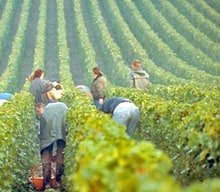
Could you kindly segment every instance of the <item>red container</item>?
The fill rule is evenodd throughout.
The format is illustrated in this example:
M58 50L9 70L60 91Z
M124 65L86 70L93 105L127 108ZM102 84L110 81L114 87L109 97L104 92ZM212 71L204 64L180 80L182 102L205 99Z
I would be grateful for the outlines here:
M39 190L43 190L44 185L42 184L44 184L43 179L43 177L39 177L35 176L37 177L31 177L31 183L34 188L34 189Z
M44 180L42 174L42 165L40 164L32 168L31 173L30 181L32 185L35 190L44 190ZM52 167L52 171L51 169L52 172L51 176L50 185L51 187L56 186L55 171L56 168L53 163Z

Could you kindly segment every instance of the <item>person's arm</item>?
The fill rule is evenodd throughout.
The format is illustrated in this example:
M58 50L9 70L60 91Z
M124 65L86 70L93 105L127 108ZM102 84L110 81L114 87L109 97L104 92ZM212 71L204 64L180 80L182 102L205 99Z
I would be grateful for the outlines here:
M135 87L134 76L132 70L128 75L128 82L130 87Z

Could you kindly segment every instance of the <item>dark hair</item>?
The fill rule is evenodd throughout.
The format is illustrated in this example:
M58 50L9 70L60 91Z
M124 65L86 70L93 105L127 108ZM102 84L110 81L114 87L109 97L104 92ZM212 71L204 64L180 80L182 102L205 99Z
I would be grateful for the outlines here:
M103 75L103 74L100 68L99 67L95 67L92 69L94 74L99 75Z
M41 77L42 74L45 73L44 70L40 69L39 69L35 70L35 71L33 75L33 79L38 78L36 77Z
M62 90L63 88L61 84L57 84L54 88L57 90Z

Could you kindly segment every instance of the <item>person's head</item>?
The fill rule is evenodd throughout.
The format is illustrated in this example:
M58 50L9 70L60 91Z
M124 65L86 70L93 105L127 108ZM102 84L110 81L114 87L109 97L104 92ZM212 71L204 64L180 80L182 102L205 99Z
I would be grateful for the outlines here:
M47 95L50 100L57 100L61 99L63 92L63 86L59 83L55 82L51 84L54 85L47 91Z
M133 61L131 66L133 70L134 69L140 69L141 67L141 61L137 59Z
M94 78L95 77L100 76L104 75L103 74L100 68L99 67L94 67L92 70Z

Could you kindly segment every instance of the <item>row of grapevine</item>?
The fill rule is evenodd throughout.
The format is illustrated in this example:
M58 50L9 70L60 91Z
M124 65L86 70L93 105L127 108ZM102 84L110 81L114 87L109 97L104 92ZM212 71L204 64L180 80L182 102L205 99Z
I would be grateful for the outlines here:
M204 184L198 183L182 189L178 183L169 172L172 170L174 176L179 180L183 182L190 178L191 181L201 179L205 179L208 174L211 177L213 173L218 174L219 163L217 162L219 141L217 136L219 125L218 120L211 116L219 113L219 107L215 108L213 106L219 105L219 92L209 92L205 95L201 90L196 91L192 94L198 98L196 102L190 105L186 99L182 104L173 100L167 101L146 93L141 92L141 98L138 91L119 88L109 90L108 94L113 95L125 96L133 100L140 108L142 112L141 124L138 131L146 136L135 140L127 137L124 130L124 126L120 126L113 122L110 117L99 112L82 93L75 92L68 88L63 100L69 107L68 118L69 126L68 143L65 156L66 168L66 175L64 181L67 187L67 191L98 191L120 189L120 191L148 191L151 185L153 191L158 191L175 189L175 191L192 191L196 188L203 192L209 187L209 191L214 191L219 189L219 180L205 180ZM35 134L34 121L33 98L27 93L23 92L1 107L0 112L4 117L0 122L2 142L3 141L0 153L3 158L0 162L5 171L1 180L1 190L18 191L26 184L32 164L38 162L32 158L36 156L37 142L33 139ZM190 176L184 172L188 165L194 172ZM174 94L175 87L164 89L164 93L168 96L170 94L167 90L172 89ZM207 159L207 154L214 158L214 163ZM163 152L158 150L149 141L155 143L158 148L163 149ZM199 114L202 108L208 109ZM207 167L203 165L210 165L211 162L213 167ZM184 93L184 88L180 87L183 95ZM205 127L200 121L204 119ZM177 89L175 94L180 95L180 93ZM170 160L164 152L168 153ZM10 113L6 111L10 108ZM184 139L188 136L188 141ZM12 180L10 175L14 175ZM10 153L6 152L9 148ZM171 159L173 166L171 168ZM193 87L185 87L189 89ZM186 127L188 131L184 131ZM142 141L148 139L148 141Z
M124 82L126 82L125 76L127 75L129 68L123 63L123 58L122 60L121 55L120 50L117 45L111 37L109 33L108 29L103 21L104 21L100 11L98 7L97 1L90 1L90 3L86 2L87 9L92 9L92 11L90 11L90 16L92 20L92 24L94 25L90 26L95 30L100 39L97 39L96 43L99 43L101 46L101 50L102 48L105 53L105 58L108 62L108 66L104 64L104 69L107 68L106 73L107 77L114 74L118 76L113 78L115 78L115 80L114 81L121 84L121 85L125 85Z
M30 74L34 60L35 48L37 33L37 25L39 18L39 11L40 1L33 1L32 6L31 4L29 12L31 13L29 16L26 28L26 32L25 36L24 45L25 48L23 52L24 52L18 69L16 73L17 73L17 85L16 90L21 90L24 85L26 82L26 78L23 77L28 77Z
M143 16L148 22L151 26L154 31L157 31L158 35L178 56L179 57L184 61L191 64L193 66L198 69L203 70L207 73L214 75L219 75L220 73L220 68L218 64L213 62L212 59L210 59L208 55L204 54L205 53L199 50L201 49L196 48L182 36L178 33L175 30L163 16L155 9L154 5L149 2L143 1L136 2L136 3L139 9L140 9ZM198 64L198 60L199 58L200 62ZM147 8L148 12L145 11Z
M107 115L104 115L99 112L82 96L77 96L71 101L74 101L68 114L68 119L70 127L69 131L68 144L65 155L66 161L66 171L67 191L147 191L150 185L153 191L160 191L165 188L168 190L174 189L178 191L179 187L172 177L168 175L171 163L165 154L155 149L152 144L145 142L138 142L133 140L129 140L125 134L124 127L116 125Z
M181 15L169 1L158 1L156 4L153 0L153 2L158 11L160 11L170 24L174 27L177 32L183 36L194 46L199 49L200 49L208 55L215 61L219 62L220 58L218 53L220 48L219 49L219 44L217 44L209 39L207 36L194 26L182 15Z
M18 79L16 71L19 69L23 55L25 47L25 45L24 40L25 42L26 27L27 25L30 12L31 9L30 8L32 4L32 1L30 0L26 0L28 1L24 1L24 5L23 5L21 14L20 19L20 23L19 23L14 42L13 41L12 51L10 55L7 68L1 76L0 85L0 90L1 92L6 91L13 92L17 89L18 83Z
M218 12L220 12L220 6L218 0L214 0L210 1L211 0L205 0L212 8Z
M207 19L201 14L194 9L189 2L186 2L182 0L177 2L173 0L171 0L171 3L177 8L179 12L185 16L190 22L202 32L208 36L213 42L219 43L220 39L220 31L212 22Z
M36 132L34 126L35 119L34 114L34 101L32 95L31 97L29 93L23 92L15 95L11 100L0 107L0 114L1 118L0 123L0 165L1 169L0 180L0 191L22 191L20 187L28 182L28 178L30 174L31 167L38 162L37 156L38 146L37 137Z
M146 68L150 75L153 83L157 83L172 84L178 82L184 82L184 80L176 77L167 71L165 71L162 69L156 66L153 62L148 56L145 50L144 49L136 39L133 34L130 30L128 24L127 26L125 22L121 15L116 3L115 2L101 1L99 5L103 7L103 14L106 13L106 21L109 17L108 23L110 23L109 28L111 30L111 34L115 34L116 35L115 39L117 39L118 46L119 44L120 46L121 52L124 52L123 56L128 58L128 59L124 59L129 63L130 61L127 60L132 58L142 58L143 60L143 66ZM132 53L136 55L136 57L132 56L131 57Z
M111 83L122 86L127 86L127 77L131 61L135 58L140 58L143 62L143 67L149 72L152 83L167 84L175 84L181 82L186 82L184 79L196 82L201 81L205 83L215 84L219 84L219 72L218 59L219 45L213 41L198 29L194 27L186 17L178 12L175 3L166 1L151 2L143 1L134 2L130 1L105 2L101 1L86 1L76 2L68 0L64 4L62 8L58 9L58 3L53 1L41 2L31 2L29 11L34 11L32 16L39 17L38 22L26 18L26 24L24 24L24 20L22 15L17 15L17 23L10 22L15 14L16 8L18 6L26 7L27 2L16 2L8 1L2 10L1 25L2 42L1 47L5 51L6 43L13 41L9 35L10 41L5 37L5 33L15 24L19 26L16 32L11 50L9 61L7 62L4 51L2 53L1 68L3 71L6 64L9 68L4 71L6 75L13 67L14 73L9 73L12 78L8 80L9 87L3 87L2 91L8 90L13 92L21 89L26 77L36 68L35 63L42 63L38 66L46 70L47 78L56 79L60 78L59 70L63 63L72 74L72 78L74 82L88 84L91 80L90 72L93 66L99 65L106 74L107 78ZM60 23L60 11L64 10L63 24ZM17 36L21 35L21 27L24 31L23 40ZM59 57L61 49L65 61ZM64 50L59 47L61 42L64 46ZM16 70L14 66L16 62L19 67ZM30 22L33 22L33 29L30 28ZM37 35L34 33L38 24ZM18 53L17 59L12 55ZM39 45L39 35L42 39ZM21 69L22 67L26 69L24 73ZM45 15L44 18L41 15L43 11ZM35 45L30 46L28 41ZM42 23L41 18L46 20ZM63 29L59 29L60 24ZM38 51L44 55L39 55ZM40 6L39 10L36 6Z
M198 102L206 98L211 97L211 98L216 94L216 90L218 90L219 89L215 86L216 87L208 87L208 90L206 86L197 86L194 84L186 84L184 85L172 85L168 86L160 85L152 85L150 89L148 90L148 94L156 96L162 98L166 100L173 100L182 103L182 102L187 103L193 103Z
M68 144L66 151L66 176L64 181L67 187L67 191L116 191L174 191L189 192L197 190L202 191L216 191L220 188L219 179L213 180L205 180L202 184L198 183L182 189L179 182L185 185L191 184L191 182L219 176L219 127L220 101L219 88L213 86L207 87L199 87L188 82L198 83L204 82L213 85L219 85L219 32L219 22L218 1L200 1L193 0L179 5L174 1L132 1L70 0L62 1L44 0L0 1L0 69L2 73L0 81L0 92L6 91L15 92L21 89L28 90L29 82L23 84L27 74L38 68L44 68L49 77L55 76L63 82L65 93L63 100L69 106L68 119L69 126ZM0 185L0 191L21 191L22 185L26 186L30 168L35 161L37 145L35 129L34 108L33 98L27 92L21 92L1 107L0 134L1 145L0 150L0 165L2 169ZM82 94L73 92L74 84L81 83L88 84L91 80L91 68L97 65L101 66L111 86L107 93L108 97L116 95L127 97L134 101L141 110L141 121L134 138L129 138L125 135L124 127L118 125L108 116L98 112ZM149 72L152 84L148 92L112 87L112 85L127 86L127 76L131 61L135 58L142 59L143 67ZM210 13L207 19L202 17L206 13ZM31 63L25 64L27 57ZM195 19L193 12L200 20ZM10 56L7 61L6 52ZM200 29L205 24L207 28ZM179 10L182 5L184 10ZM211 31L206 31L209 26Z
M60 1L57 0L58 14L58 47L60 66L59 70L60 74L59 74L61 82L68 87L72 87L73 86L72 75L70 71L69 61L70 61L68 49L66 39L66 30L65 26L66 26L65 20L64 9L64 2Z
M220 27L220 17L218 13L219 12L217 12L208 5L205 1L194 0L189 2L194 6L197 11L198 11L207 18L211 21L216 25L219 27Z
M143 163L139 158L137 154L132 153L132 156L129 155L132 150L129 149L134 140L124 140L124 128L116 126L113 122L109 121L109 117L105 116L96 111L94 107L89 104L80 94L75 99L71 99L72 102L68 117L70 128L70 134L66 157L68 159L67 168L67 186L68 191L72 191L76 190L83 191L100 191L104 190L111 191L117 188L120 191L149 191L149 185L153 187L153 191L162 191L161 185L169 192L171 186L176 191L180 191L167 174L167 185L163 185L163 179L157 179L157 183L154 184L155 180L152 170L151 157L154 156L154 163L157 161L151 150L144 143L135 141L137 148L139 144L144 145L148 152L141 151L143 157L147 157L146 161L148 162L145 168L142 167ZM185 142L184 137L184 130L180 130L174 125L178 124L178 118L174 118L175 122L170 129L169 126L164 126L165 120L157 123L162 123L166 130L155 126L154 122L152 126L146 123L149 119L149 113L153 115L152 108L155 102L157 113L154 115L165 115L165 109L162 105L167 105L169 109L171 104L173 108L176 102L168 102L154 98L147 94L142 93L141 97L133 90L132 95L130 91L121 89L113 89L108 92L112 95L118 95L132 98L145 113L142 117L142 125L145 130L147 125L152 135L149 139L154 142L159 147L168 153L172 158L174 167L171 169L174 175L183 182L191 182L197 178L204 179L214 173L218 175L219 163L213 167L204 167L203 163L211 163L203 161L207 153L213 153L209 156L218 155L218 148L215 144L216 140L215 133L209 138L209 144L205 145L204 142L201 147L205 150L207 146L211 150L197 154L198 147L194 148L199 142L201 145L201 138L195 143L189 144L193 138L189 138L188 149L183 145L181 145L181 141ZM211 191L217 190L218 186L218 179L212 180L205 180L204 184L197 184L190 186L184 190L189 191L197 189L203 191L207 189L205 182L209 185ZM166 162L161 168L158 164L159 173L157 169L157 174L166 173L168 160ZM191 163L193 173L190 176L184 173L185 169ZM133 171L137 169L141 171L141 176L146 181L139 183L139 171ZM163 131L164 140L153 132ZM206 124L214 131L216 126L212 126L213 123ZM179 112L184 114L184 105L182 105ZM177 107L173 115L179 116L177 104ZM212 102L219 94L216 95L212 93ZM127 174L126 181L123 179L122 174ZM198 112L198 108L195 108L188 114L190 115L193 110ZM198 103L198 107L202 107L204 103ZM202 132L198 128L198 133L204 136ZM208 110L206 114L210 115L212 112ZM193 117L195 124L198 119ZM156 141L155 141L153 136L158 136ZM158 104L162 106L157 110ZM139 162L136 168L136 160ZM214 145L210 146L212 140ZM211 122L218 122L216 119ZM191 108L186 105L186 109ZM214 109L211 105L209 109ZM145 178L145 174L150 176ZM197 140L199 136L193 139ZM152 177L152 180L146 179ZM149 105L148 109L146 110L147 105ZM187 153L191 148L191 152ZM117 171L120 168L120 172ZM132 177L130 174L132 171Z
M109 90L109 96L117 95L129 98L135 102L141 108L141 127L137 139L146 139L151 141L168 154L175 161L173 171L174 175L184 184L190 183L193 179L202 179L216 176L220 176L218 171L220 166L219 157L219 133L220 123L219 118L220 110L219 103L220 93L218 88L214 88L208 91L207 88L204 90L193 85L185 85L187 86L160 87L152 87L150 93L142 92L133 90L133 92L123 88Z
M0 1L0 20L2 16L2 13L6 4L6 1Z
M40 2L39 11L39 18L37 26L37 34L36 41L35 52L33 65L33 69L41 68L44 69L44 59L45 41L45 37L46 21L46 17L47 5L46 1L41 0Z
M2 60L3 54L4 50L3 52L5 46L9 39L8 40L8 36L7 34L10 29L11 31L10 24L13 17L14 10L16 6L15 7L15 2L11 1L8 1L6 5L5 6L4 12L1 14L3 15L0 21L0 29L1 27L0 34L0 60Z
M100 66L110 82L113 84L118 83L118 81L114 81L115 76L114 75L115 69L114 66L113 68L114 64L112 61L112 57L110 53L109 55L109 51L105 45L103 40L101 39L100 38L100 31L98 27L96 25L95 19L96 18L92 17L92 9L89 9L89 8L86 2L82 1L80 2L81 6L81 10L83 15L84 22L87 29L88 36L91 43L93 50L94 48L96 59L96 65ZM118 77L118 73L116 76Z
M91 82L91 71L88 71L88 69L87 65L91 65L85 61L86 56L87 57L84 53L83 43L81 38L81 34L82 36L85 34L78 30L82 30L84 29L79 29L78 18L75 18L79 15L77 14L79 10L75 11L75 7L78 6L73 4L75 3L71 0L67 0L69 1L65 1L65 17L66 21L67 41L69 50L70 58L70 64L71 72L73 76L74 83L77 84L88 84L88 82ZM86 49L92 51L91 48L87 47Z
M81 44L82 49L80 50L84 52L84 54L80 54L85 57L83 57L86 68L87 68L88 76L92 76L89 74L92 72L92 68L96 66L96 56L95 51L92 47L88 34L84 21L81 9L80 1L74 1L74 6L73 10L76 22L77 33L79 34L79 37ZM91 79L90 80L91 82Z
M135 6L131 1L126 1L126 4L121 1L118 1L119 7L124 15L124 17L129 24L130 28L132 28L133 32L142 44L151 56L155 63L166 70L171 72L177 76L196 81L200 81L202 78L206 82L210 82L211 80L216 83L219 82L219 78L208 74L203 71L197 70L197 69L178 58L174 52L159 38L157 34L153 32L151 28L144 20Z
M39 8L40 11L39 16L37 31L36 44L34 54L34 58L32 70L33 71L39 68L44 69L44 58L45 38L44 33L45 35L46 21L46 13L47 5L46 1L41 1ZM26 81L23 87L23 90L28 90L30 85L28 81Z

